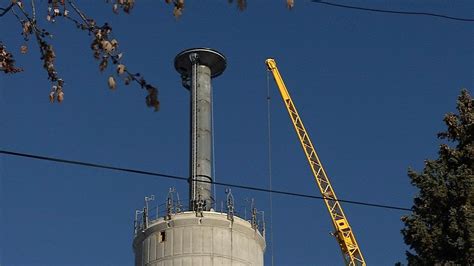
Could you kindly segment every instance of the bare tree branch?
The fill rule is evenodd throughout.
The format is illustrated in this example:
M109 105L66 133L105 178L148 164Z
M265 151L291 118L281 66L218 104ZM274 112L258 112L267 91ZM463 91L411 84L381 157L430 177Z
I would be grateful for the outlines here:
M102 27L98 26L94 20L87 17L75 4L72 0L67 0L67 2L82 20L85 23L81 23L70 16L64 17L76 23L77 28L84 30L88 30L94 37L91 47L94 53L94 57L99 60L101 60L99 67L101 71L105 70L109 64L109 60L114 65L116 65L116 71L119 77L123 79L125 84L129 85L132 80L141 86L140 87L147 90L148 94L146 97L146 102L147 106L152 107L157 111L159 109L158 92L157 88L149 83L142 77L140 73L133 73L129 71L121 61L123 54L118 51L118 41L112 38L112 29L108 23L105 23ZM109 88L116 89L116 83L114 78L111 75L108 79Z
M87 26L92 27L93 27L89 22L89 21L85 15L83 14L81 10L79 10L75 4L70 0L68 0L68 2L74 10L81 18Z
M112 29L108 23L99 26L94 19L87 17L85 13L80 9L74 0L50 0L48 3L48 13L46 20L53 23L60 17L73 22L80 29L86 31L93 37L91 47L94 57L100 61L99 68L102 72L109 66L114 65L115 74L107 78L110 89L116 89L116 84L114 76L120 77L126 85L134 82L147 91L146 102L147 106L152 107L156 110L159 110L158 89L154 86L148 83L140 73L131 72L122 62L123 53L119 52L118 47L119 45L117 40L113 38ZM36 4L36 0L31 0L31 13L24 5L24 1L18 0L12 0L9 6L4 8L0 8L0 13L3 15L11 11L22 26L22 34L26 42L33 34L38 45L43 63L43 68L48 72L48 78L52 84L52 89L49 96L51 102L61 102L64 97L63 87L64 81L59 77L54 64L56 56L52 45L48 43L47 37L53 37L50 33L38 26ZM14 61L12 55L6 51L6 47L2 46L2 71L6 73L15 73L22 69L12 67ZM126 13L130 12L134 5L135 0L114 0L113 9L115 13L120 7ZM178 17L184 7L184 0L170 0L166 3L172 2L175 6L174 15ZM25 54L27 50L27 45L22 45L20 51ZM74 14L69 14L69 10L65 7L70 7Z
M35 0L31 0L32 13L32 17L35 22L36 20L36 13Z
M30 17L22 5L18 5L19 8L26 20L22 20L16 13L14 9L12 9L13 14L15 15L22 25L23 29L23 35L27 41L30 34L34 33L37 42L40 50L41 58L43 62L43 68L47 71L48 75L48 79L52 82L52 88L50 93L49 98L51 102L62 102L64 98L64 94L63 89L64 81L59 77L55 67L54 63L56 56L52 45L49 44L44 38L48 36L52 36L47 31L38 27L36 21Z
M22 68L19 68L15 66L15 61L12 54L11 53L7 51L6 46L1 43L0 41L0 71L4 72L6 74L10 74L17 73L23 71Z
M4 8L0 8L0 11L2 11L2 13L0 13L0 17L3 16L10 11L15 4L13 3L11 3L8 7Z

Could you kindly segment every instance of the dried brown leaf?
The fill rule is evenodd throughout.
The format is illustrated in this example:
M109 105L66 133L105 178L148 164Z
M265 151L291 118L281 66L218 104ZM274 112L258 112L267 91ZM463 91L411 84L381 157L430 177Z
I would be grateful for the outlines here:
M102 48L107 52L108 52L108 53L112 51L114 47L113 47L112 43L106 40L103 40L101 43Z
M23 54L26 54L28 51L28 47L26 45L22 45L20 48L20 52Z
M99 66L99 68L101 72L105 70L107 68L108 62L107 58L103 58Z
M115 14L118 14L118 4L114 4L112 9Z
M61 103L64 99L64 92L61 90L59 90L57 94L57 99L58 103Z
M52 103L54 103L55 99L55 92L53 91L51 91L49 95L49 101Z
M247 1L245 0L238 0L237 3L238 7L240 11L244 11L246 9L247 5Z
M121 64L117 65L117 72L118 74L122 74L124 73L126 68L125 69L125 65Z
M292 9L294 6L294 0L287 0L287 5L288 9Z
M182 14L182 8L178 8L180 7L175 6L173 12L173 14L175 18L179 18Z
M116 89L116 82L113 76L109 76L108 80L108 84L109 88L113 90Z

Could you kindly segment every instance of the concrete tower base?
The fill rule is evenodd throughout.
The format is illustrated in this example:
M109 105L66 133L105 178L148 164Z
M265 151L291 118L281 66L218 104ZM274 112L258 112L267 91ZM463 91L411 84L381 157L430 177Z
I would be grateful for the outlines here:
M235 216L232 221L227 218L227 213L210 212L204 211L202 217L197 217L195 212L184 212L175 214L169 219L162 218L152 221L148 228L137 233L133 243L136 266L193 266L207 266L228 265L263 266L263 255L265 248L265 239L258 230L253 228L249 222Z

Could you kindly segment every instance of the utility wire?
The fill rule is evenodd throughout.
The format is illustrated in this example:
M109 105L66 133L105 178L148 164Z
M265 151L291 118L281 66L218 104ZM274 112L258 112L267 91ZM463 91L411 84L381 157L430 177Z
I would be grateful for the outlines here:
M362 7L346 5L328 2L316 0L312 0L312 2L316 4L320 4L337 7L351 9L366 11L372 12L387 13L395 14L410 15L418 15L429 16L447 19L458 21L469 22L474 22L474 19L468 18L462 18L449 16L445 15L426 12L420 12L402 11L390 10L378 9Z
M47 161L51 161L60 163L78 165L96 168L120 171L144 175L161 177L171 179L179 180L188 182L190 178L173 175L139 170L105 165L101 164L56 158L36 155L2 150L0 150L0 154L27 158ZM220 182L215 182L204 180L195 180L196 182L200 182L243 189L276 194L303 198L318 199L322 200L326 197L312 195L293 192L261 188ZM409 211L413 211L409 208L387 205L348 200L339 199L336 201L350 204L396 210Z

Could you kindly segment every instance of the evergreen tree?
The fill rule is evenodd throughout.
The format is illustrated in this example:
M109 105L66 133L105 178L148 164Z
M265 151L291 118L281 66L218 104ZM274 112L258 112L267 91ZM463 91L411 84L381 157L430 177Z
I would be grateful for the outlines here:
M467 90L462 90L457 102L458 114L448 113L443 120L447 126L447 130L438 134L438 138L447 140L451 145L441 144L439 150L439 158L435 160L427 160L421 173L416 172L410 169L408 173L412 184L419 189L419 194L415 197L411 215L402 217L405 227L402 231L405 243L416 253L406 252L409 265L450 265L454 264L467 265L474 265L474 190L473 186L474 180L474 102Z

